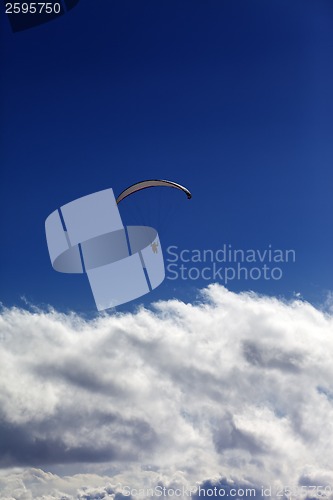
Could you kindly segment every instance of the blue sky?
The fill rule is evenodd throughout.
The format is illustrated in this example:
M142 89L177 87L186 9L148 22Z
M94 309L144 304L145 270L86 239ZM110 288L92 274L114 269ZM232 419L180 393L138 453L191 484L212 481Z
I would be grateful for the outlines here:
M1 190L3 243L1 247L1 299L5 305L18 304L22 295L34 303L87 312L94 308L90 291L82 276L58 276L50 266L44 235L44 219L56 208L76 198L111 186L116 194L133 182L148 178L167 178L183 183L194 193L188 205L182 199L171 224L164 224L161 236L164 250L169 244L182 248L221 248L225 243L237 248L293 248L296 252L296 263L285 267L282 280L234 281L229 285L232 290L252 289L262 293L291 295L295 290L312 302L320 302L332 283L332 185L333 135L332 4L326 1L188 2L93 2L83 0L63 17L29 30L12 34L7 18L2 12L2 101ZM198 281L165 283L144 302L174 296L186 299L205 283ZM166 213L175 198L164 195ZM131 209L124 206L126 222L132 222Z

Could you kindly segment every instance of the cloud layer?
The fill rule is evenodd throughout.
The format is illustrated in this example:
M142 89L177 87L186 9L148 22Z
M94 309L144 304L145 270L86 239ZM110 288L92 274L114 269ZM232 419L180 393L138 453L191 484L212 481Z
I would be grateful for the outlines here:
M285 302L252 294L235 294L218 285L210 285L195 304L170 301L155 304L153 312L142 308L136 314L107 315L88 321L73 315L5 308L0 315L0 465L3 469L0 476L0 498L28 499L33 498L111 498L126 485L136 489L158 485L185 485L192 488L206 480L260 487L269 484L275 493L279 488L290 487L296 492L302 485L333 486L333 317L302 301ZM46 472L62 466L63 474Z

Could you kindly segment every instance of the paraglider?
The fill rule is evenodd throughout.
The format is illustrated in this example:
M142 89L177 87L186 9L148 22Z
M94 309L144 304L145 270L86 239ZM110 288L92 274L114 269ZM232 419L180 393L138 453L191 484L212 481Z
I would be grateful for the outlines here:
M179 184L172 181L166 180L160 180L157 179L153 180L149 180L141 181L130 186L120 193L116 200L117 205L125 198L138 191L152 187L160 187L158 186L172 187L178 189L182 191L186 194L188 199L192 199L192 195L189 190L185 187Z
M134 193L150 187L164 186L172 187L184 192L189 200L192 196L188 189L177 183L165 180L145 180L132 185L115 198L112 188L89 194L65 204L51 213L45 221L46 238L52 266L56 271L66 273L81 273L87 275L97 309L100 311L123 304L147 294L161 284L165 277L165 269L162 251L158 234L155 228L145 225L124 225L118 209L119 202Z

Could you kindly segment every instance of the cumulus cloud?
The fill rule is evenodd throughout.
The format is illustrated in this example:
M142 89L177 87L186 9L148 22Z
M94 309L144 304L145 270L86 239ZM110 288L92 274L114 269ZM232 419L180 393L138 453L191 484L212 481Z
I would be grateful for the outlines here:
M0 498L30 499L41 498L72 499L121 498L127 484L133 497L140 496L137 490L159 486L192 488L200 484L247 485L259 489L268 485L272 487L272 496L286 486L298 491L301 486L317 485L333 489L333 318L330 310L324 312L299 299L288 302L251 293L235 294L218 285L210 285L195 304L186 304L175 300L156 303L153 310L141 309L133 314L105 314L92 321L51 311L3 309L0 318L0 468ZM57 467L63 467L62 473L54 473ZM65 473L75 467L76 473Z

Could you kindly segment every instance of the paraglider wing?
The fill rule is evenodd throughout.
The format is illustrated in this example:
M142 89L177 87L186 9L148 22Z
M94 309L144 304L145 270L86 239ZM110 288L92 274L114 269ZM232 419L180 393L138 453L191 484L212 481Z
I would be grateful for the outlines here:
M125 198L130 195L136 192L147 188L161 186L172 187L178 189L182 191L186 194L189 200L192 196L189 190L183 186L177 183L171 181L165 180L146 180L134 184L125 189L116 199L117 205Z

